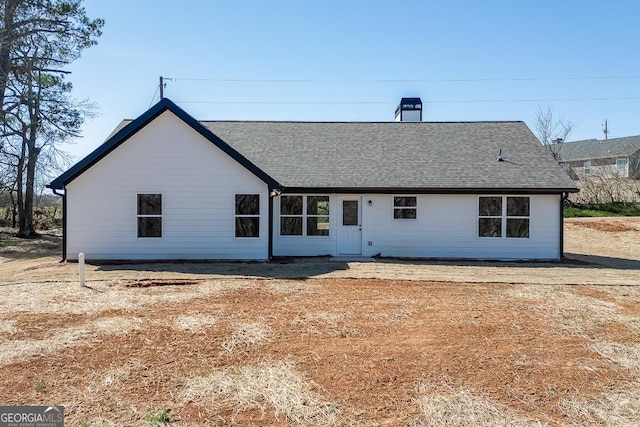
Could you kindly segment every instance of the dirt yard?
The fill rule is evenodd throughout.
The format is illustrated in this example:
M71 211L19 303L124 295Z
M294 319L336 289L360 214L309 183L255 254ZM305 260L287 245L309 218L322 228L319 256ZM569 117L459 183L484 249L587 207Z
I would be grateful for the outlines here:
M200 425L236 425L487 426L596 425L621 426L640 425L640 218L568 219L565 226L565 261L554 263L463 262L377 260L373 262L332 261L325 258L268 263L190 263L88 266L86 288L78 285L76 263L59 263L60 236L48 235L43 240L28 242L15 240L5 231L0 237L0 404L65 405L67 425L95 426Z

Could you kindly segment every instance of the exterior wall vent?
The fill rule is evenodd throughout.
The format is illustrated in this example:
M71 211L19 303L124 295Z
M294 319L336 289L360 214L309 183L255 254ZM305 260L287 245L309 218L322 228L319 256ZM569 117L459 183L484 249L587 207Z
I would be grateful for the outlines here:
M420 98L402 98L395 112L395 122L417 122L422 121L422 102Z

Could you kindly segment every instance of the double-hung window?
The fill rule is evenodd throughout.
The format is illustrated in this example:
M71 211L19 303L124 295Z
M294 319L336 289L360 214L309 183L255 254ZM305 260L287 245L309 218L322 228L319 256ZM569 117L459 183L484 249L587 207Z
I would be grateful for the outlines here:
M393 218L396 219L417 219L417 197L413 196L394 196L393 201L394 205Z
M530 220L530 197L506 197L506 238L529 238Z
M626 173L627 167L627 159L625 158L619 158L621 159L616 159L616 170L623 173Z
M240 238L247 237L259 237L260 217L259 194L235 194L235 236Z
M479 237L502 237L502 197L479 197L479 206L478 233Z
M137 236L140 238L158 238L162 237L162 194L137 194Z
M280 235L285 236L329 236L329 196L316 196L289 195L280 197Z
M590 174L591 172L591 161L586 161L583 163L584 173L586 174Z
M329 196L306 196L307 206L307 236L329 236Z
M280 235L302 235L303 213L303 196L281 196L280 204L281 208L280 213Z
M507 238L528 238L530 229L530 198L517 196L489 196L487 197L479 197L478 208L478 236L482 238L487 237L501 238L504 236Z

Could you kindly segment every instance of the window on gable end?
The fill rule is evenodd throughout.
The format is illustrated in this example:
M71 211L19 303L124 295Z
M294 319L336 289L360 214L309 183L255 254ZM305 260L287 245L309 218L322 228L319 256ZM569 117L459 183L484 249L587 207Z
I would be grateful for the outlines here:
M137 237L142 238L162 238L162 194L137 194Z
M243 238L246 237L259 237L260 219L260 199L258 194L235 194L235 236Z

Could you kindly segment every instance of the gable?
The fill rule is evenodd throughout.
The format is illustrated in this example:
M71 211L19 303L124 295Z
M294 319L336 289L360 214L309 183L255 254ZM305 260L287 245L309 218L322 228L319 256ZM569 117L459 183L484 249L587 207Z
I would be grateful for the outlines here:
M202 193L205 189L226 188L259 188L265 183L225 153L215 145L209 142L169 111L165 111L155 118L152 124L145 126L92 166L84 171L79 177L66 184L66 189L71 190L76 194L79 188L98 189L102 192L109 192L110 187L117 192L127 191L133 188L144 191L151 190L158 192L172 188L181 193L193 193L195 187Z
M169 112L198 134L221 150L232 159L264 182L271 188L281 187L273 178L252 163L241 154L212 133L193 118L168 99L163 99L140 117L134 120L115 133L104 143L86 157L46 186L53 189L63 189L69 183L100 161L117 148L154 121L165 112Z

